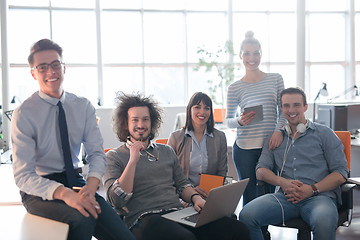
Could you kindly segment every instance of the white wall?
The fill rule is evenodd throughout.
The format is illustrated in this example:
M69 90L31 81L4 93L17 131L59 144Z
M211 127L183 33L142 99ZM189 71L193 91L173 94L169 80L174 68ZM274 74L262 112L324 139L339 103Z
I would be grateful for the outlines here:
M104 142L103 147L106 148L111 148L119 146L121 144L113 131L112 126L112 116L114 108L110 108L100 107L96 109L96 116L101 118L100 119L99 126Z
M101 118L99 124L100 131L104 140L103 148L110 148L119 146L121 144L113 131L112 126L112 117L114 108L100 107L96 109L96 115ZM185 112L187 106L167 106L162 108L164 108L163 123L160 129L158 138L168 138L171 132L174 131L175 122L176 114L178 113Z
M186 111L186 106L166 106L168 107L164 107L164 111L163 122L161 129L160 127L159 136L156 138L168 138L170 135L175 129L174 130L175 126L176 115L179 113L185 113Z

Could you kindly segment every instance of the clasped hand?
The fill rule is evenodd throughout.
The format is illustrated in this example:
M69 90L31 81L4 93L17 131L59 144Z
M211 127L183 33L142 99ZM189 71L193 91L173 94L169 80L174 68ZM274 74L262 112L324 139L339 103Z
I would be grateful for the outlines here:
M72 191L68 191L65 193L64 200L66 204L78 210L83 216L87 217L91 216L88 214L91 214L96 220L98 217L98 213L99 215L101 213L101 209L98 202L97 202L95 197L95 193L92 192L86 184L79 192Z
M296 180L286 180L286 182L284 186L282 186L282 188L284 191L287 201L291 202L295 204L298 203L303 200L312 196L312 189L310 185L305 184L300 181Z

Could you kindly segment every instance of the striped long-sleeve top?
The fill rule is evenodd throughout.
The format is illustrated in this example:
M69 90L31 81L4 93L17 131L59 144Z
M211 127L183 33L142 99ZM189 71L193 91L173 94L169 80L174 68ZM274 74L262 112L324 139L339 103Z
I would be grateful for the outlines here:
M286 124L286 120L281 111L280 100L280 93L284 88L283 77L277 73L267 73L263 79L254 83L248 83L240 80L235 82L229 86L227 97L227 102L226 123L229 128L237 128L237 133L236 144L243 149L251 149L262 148L265 140L269 134L272 134L274 130L278 130ZM263 105L263 120L261 121L244 126L240 126L238 121L244 109L245 108L259 105ZM240 116L236 115L239 106L240 110Z

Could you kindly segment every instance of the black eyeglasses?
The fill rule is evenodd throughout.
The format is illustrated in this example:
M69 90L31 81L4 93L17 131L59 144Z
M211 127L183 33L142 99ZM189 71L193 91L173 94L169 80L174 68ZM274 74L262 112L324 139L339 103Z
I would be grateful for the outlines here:
M49 64L45 64L47 63L40 64L32 68L31 69L31 70L35 70L35 69L39 70L37 71L41 73L47 72L50 66L51 66L52 69L56 71L56 70L60 70L61 68L63 63L57 60L56 60Z

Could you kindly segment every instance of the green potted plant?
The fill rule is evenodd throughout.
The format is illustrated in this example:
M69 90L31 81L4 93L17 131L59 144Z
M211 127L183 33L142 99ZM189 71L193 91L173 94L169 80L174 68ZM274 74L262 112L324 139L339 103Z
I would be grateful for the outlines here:
M219 48L214 52L206 50L205 47L198 47L197 54L199 55L199 59L197 64L194 70L198 71L203 68L205 68L205 72L211 72L214 67L215 67L219 78L213 79L208 79L209 87L209 94L213 101L216 106L221 106L220 120L218 117L218 108L214 108L214 117L216 122L223 122L225 115L225 104L226 100L225 98L227 91L229 85L234 81L235 77L235 72L241 68L233 62L233 58L235 55L232 41L227 41L223 46L219 46Z

